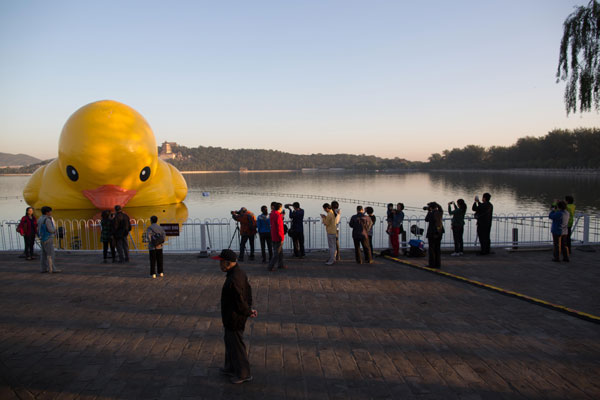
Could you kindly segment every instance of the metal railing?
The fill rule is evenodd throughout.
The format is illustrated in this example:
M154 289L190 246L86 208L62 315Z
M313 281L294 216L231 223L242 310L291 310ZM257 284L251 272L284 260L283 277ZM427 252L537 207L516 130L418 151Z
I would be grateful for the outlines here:
M179 236L168 236L163 248L168 252L208 252L229 247L239 251L239 237L236 232L236 222L228 218L220 219L189 219L184 222L179 222ZM496 215L493 219L491 237L492 247L530 247L547 246L552 244L552 237L550 231L551 221L547 215L516 215ZM99 251L103 248L100 239L100 225L98 220L56 220L57 234L54 240L57 251L65 250L72 251ZM589 214L576 214L572 231L572 242L574 246L596 244L600 244L600 216ZM320 218L306 218L304 224L305 250L318 250L327 248L327 236ZM22 251L24 247L23 238L15 231L19 221L0 221L0 251ZM146 228L150 225L150 220L132 220L132 230L128 238L131 252L147 252ZM375 249L389 248L389 237L386 232L387 224L384 218L378 217L373 228L373 241ZM427 226L423 216L410 215L405 217L403 225L406 237L401 241L404 248L411 239L425 239L412 233L410 227L416 225L426 231ZM466 217L463 237L465 248L478 246L476 227L476 220L472 217ZM343 216L340 221L339 230L340 247L345 249L353 248L352 231L348 225L349 217ZM453 248L453 238L450 224L451 218L444 218L445 235L442 240L442 248ZM286 235L283 248L288 250L292 248L291 238ZM254 243L258 253L260 248L258 234ZM174 223L176 221L160 221Z

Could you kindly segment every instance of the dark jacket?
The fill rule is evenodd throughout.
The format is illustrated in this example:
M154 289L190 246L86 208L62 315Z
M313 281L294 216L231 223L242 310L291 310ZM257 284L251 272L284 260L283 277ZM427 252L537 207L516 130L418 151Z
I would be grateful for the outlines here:
M103 218L101 221L101 242L110 242L113 238L113 221L109 218Z
M353 229L352 234L353 239L362 239L368 237L369 233L373 223L370 217L363 213L357 213L351 217L349 222L349 226Z
M435 210L433 211L429 211L425 218L425 221L428 222L428 225L426 237L429 239L440 239L445 231L443 225L443 212L440 210Z
M290 230L291 231L295 233L303 233L303 226L304 210L300 208L297 210L292 209L290 212L291 225Z
M493 205L489 202L474 202L472 208L475 213L475 217L478 225L487 227L492 225Z
M244 330L247 318L251 315L252 299L252 291L246 273L237 265L228 271L225 282L222 289L221 300L221 314L224 327L228 329L237 331Z
M121 211L116 214L113 220L113 235L117 238L122 238L127 237L131 230L131 226L130 219L128 215Z
M461 207L454 206L454 210L452 210L450 203L448 206L448 211L450 215L452 215L451 225L454 227L463 227L465 224L464 218L466 213L466 204L464 209L460 208Z

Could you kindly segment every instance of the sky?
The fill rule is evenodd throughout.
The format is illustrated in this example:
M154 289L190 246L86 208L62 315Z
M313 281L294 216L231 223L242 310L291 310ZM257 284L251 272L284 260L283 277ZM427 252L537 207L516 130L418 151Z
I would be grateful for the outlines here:
M270 149L302 154L321 153L351 153L424 160L433 153L470 144L508 146L525 136L542 136L556 128L600 127L600 113L566 114L563 101L564 83L556 83L556 72L563 20L579 5L587 5L588 0L400 1L173 1L56 1L0 1L0 152L24 153L43 159L56 157L61 129L70 115L83 105L102 99L118 100L141 112L152 128L158 142L171 141L190 147L203 146Z

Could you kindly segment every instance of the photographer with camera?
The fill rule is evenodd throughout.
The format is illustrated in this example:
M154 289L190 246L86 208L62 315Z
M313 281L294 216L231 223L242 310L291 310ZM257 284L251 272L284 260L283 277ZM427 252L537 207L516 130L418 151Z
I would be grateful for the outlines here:
M429 265L426 267L439 269L441 266L441 243L443 235L445 231L443 225L443 211L441 206L435 202L430 202L422 209L428 212L424 220L428 222L427 235L429 250Z
M451 254L451 256L459 256L463 255L463 251L464 245L463 241L464 225L465 225L464 218L466 213L467 207L466 202L462 199L458 199L456 202L452 201L448 203L448 211L451 216L452 214L451 228L452 228L454 243L454 253ZM454 209L451 209L453 205Z
M254 241L257 230L256 225L256 219L253 213L249 211L243 206L239 211L231 211L232 218L236 221L240 223L240 232L241 236L239 261L243 261L244 257L246 242L249 242L250 248L250 260L254 260Z
M481 250L479 255L486 255L490 254L491 243L490 236L493 212L493 206L490 202L491 196L489 193L484 193L482 197L482 201L480 202L479 198L476 194L472 208L475 213L475 217L477 220L477 232L481 246Z
M567 205L565 201L553 202L549 216L552 221L551 231L553 239L553 257L552 261L560 262L560 255L562 254L563 261L569 262L568 235L569 213L567 210Z
M291 220L291 225L288 234L292 238L293 244L293 253L295 257L301 258L305 256L304 241L303 224L304 210L300 208L299 202L295 202L292 204L286 204L284 207L290 211L289 216ZM293 209L291 208L293 205Z

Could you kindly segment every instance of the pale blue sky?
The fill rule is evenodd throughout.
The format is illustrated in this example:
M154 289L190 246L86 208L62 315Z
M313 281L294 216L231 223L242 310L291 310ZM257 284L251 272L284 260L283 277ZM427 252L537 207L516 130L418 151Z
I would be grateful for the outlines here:
M419 160L448 148L476 144L485 146L513 144L519 136L542 136L553 128L600 127L599 113L566 116L563 101L564 83L554 83L563 21L576 5L588 4L588 0L464 1L344 1L189 1L101 1L0 1L0 136L2 152L30 154L42 158L56 157L59 134L66 119L79 107L96 100L113 99L134 107L149 121L159 143L167 139L189 146L219 146L229 148L264 148L300 153L362 153Z

